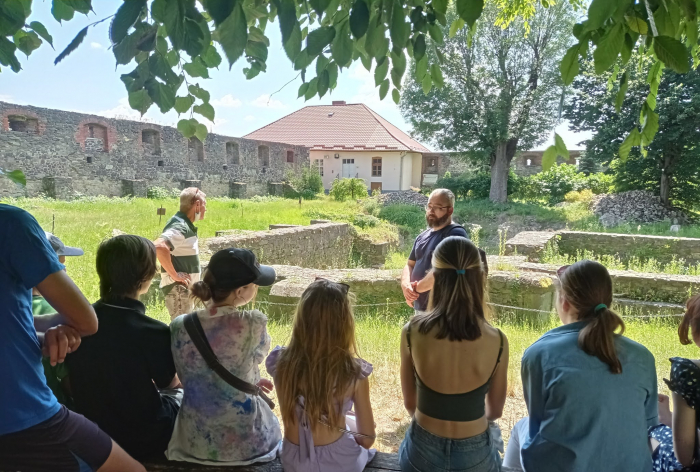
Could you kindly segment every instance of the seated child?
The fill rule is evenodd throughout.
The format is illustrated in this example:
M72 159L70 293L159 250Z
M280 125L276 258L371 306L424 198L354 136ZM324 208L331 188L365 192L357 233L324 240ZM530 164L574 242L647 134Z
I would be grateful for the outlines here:
M185 387L183 402L166 455L168 459L215 465L241 465L275 460L281 443L281 433L278 420L269 406L260 396L248 394L233 387L210 368L190 337L184 322L186 316L178 316L171 323L173 358ZM277 277L271 267L259 265L253 253L246 249L223 249L213 255L201 281L194 283L190 288L193 296L208 306L196 313L207 341L218 360L229 372L247 383L257 385L268 392L273 386L270 381L260 378L259 366L269 351L270 339L266 329L267 318L261 311L240 309L255 297L258 286L271 286Z
M146 238L132 235L121 235L100 243L97 253L96 265L100 283L100 300L93 305L99 322L99 329L95 335L83 339L80 349L67 357L75 410L95 422L131 455L138 460L163 455L172 434L182 395L181 390L171 390L180 385L170 349L170 328L163 323L147 316L145 307L137 297L147 291L156 272L156 254L154 244Z
M348 295L348 286L318 278L304 292L297 308L290 342L287 348L276 347L266 359L267 370L272 375L277 389L285 432L281 456L282 465L286 472L361 472L377 452L370 448L376 437L370 398L368 377L372 371L372 365L357 357L354 320ZM354 403L355 416L351 411Z
M69 408L73 409L68 380L68 370L65 362L52 366L49 357L44 356L42 362L48 387L52 390L58 401ZM60 263L65 264L66 256L82 256L84 253L83 249L66 246L58 237L49 232L45 232L47 240L58 257ZM36 288L32 288L32 310L34 316L49 315L57 312L47 301Z

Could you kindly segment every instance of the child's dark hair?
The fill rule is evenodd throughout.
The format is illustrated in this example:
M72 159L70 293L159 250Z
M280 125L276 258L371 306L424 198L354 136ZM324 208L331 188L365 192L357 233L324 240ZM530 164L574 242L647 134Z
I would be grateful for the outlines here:
M693 342L688 335L697 336L700 332L700 294L697 294L689 299L686 306L687 308L686 312L678 328L679 339L682 345L688 345Z
M600 263L588 260L582 260L570 266L560 275L561 289L566 299L578 312L579 320L591 320L579 333L578 342L579 346L584 352L597 357L609 366L611 372L618 374L622 372L622 367L616 351L614 340L616 336L624 333L625 325L621 317L609 308L613 301L613 292L612 279L607 269Z
M156 273L156 252L154 244L148 239L134 235L120 235L102 242L98 248L96 258L96 268L100 281L100 298L123 298L135 295L143 283L153 278Z

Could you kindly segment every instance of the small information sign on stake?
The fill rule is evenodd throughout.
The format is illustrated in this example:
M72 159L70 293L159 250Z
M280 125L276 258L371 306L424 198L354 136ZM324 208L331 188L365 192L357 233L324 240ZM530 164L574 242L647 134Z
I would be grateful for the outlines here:
M166 209L165 208L161 206L161 207L157 209L157 214L159 217L159 224L160 224L162 220L162 215L163 217L166 213Z

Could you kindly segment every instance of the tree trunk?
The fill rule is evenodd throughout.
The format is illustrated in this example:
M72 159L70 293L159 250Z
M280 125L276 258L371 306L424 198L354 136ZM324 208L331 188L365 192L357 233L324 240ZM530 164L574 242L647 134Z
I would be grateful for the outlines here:
M660 182L660 195L661 203L666 206L670 206L670 190L671 184L670 179L671 165L672 157L670 152L666 152L664 156L664 165L662 171Z
M491 185L489 198L492 202L503 203L507 202L508 188L508 177L510 168L510 164L514 156L518 140L517 138L513 138L507 141L498 143L495 154L495 159L492 159L491 172Z

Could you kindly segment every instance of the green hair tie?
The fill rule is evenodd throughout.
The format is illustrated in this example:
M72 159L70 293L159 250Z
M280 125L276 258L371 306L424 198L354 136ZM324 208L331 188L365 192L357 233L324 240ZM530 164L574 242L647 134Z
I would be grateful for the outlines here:
M596 314L600 313L599 312L608 308L606 304L602 303L595 307L594 312Z

